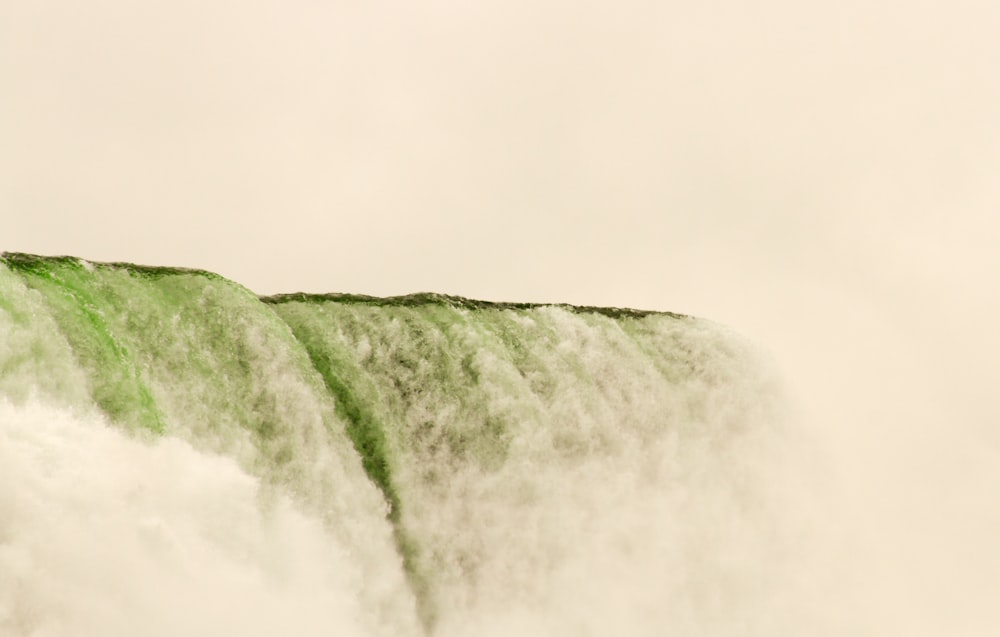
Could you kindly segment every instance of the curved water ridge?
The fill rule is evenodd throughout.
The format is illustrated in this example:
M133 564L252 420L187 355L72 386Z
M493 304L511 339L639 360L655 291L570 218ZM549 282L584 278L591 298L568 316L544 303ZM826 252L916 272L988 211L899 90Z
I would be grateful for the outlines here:
M0 393L16 405L38 402L72 410L87 423L97 414L146 444L178 437L199 453L227 457L257 480L260 511L280 511L286 498L304 515L317 521L358 574L337 584L338 596L353 591L351 627L370 635L547 635L770 634L779 549L765 474L780 407L776 380L750 345L708 321L669 313L559 305L494 303L430 294L383 299L353 295L285 295L260 299L241 286L208 272L6 254L0 267Z
M182 438L199 451L232 457L243 470L260 479L261 507L287 492L306 513L319 518L335 541L349 549L365 577L359 601L368 609L372 634L412 634L418 630L413 599L404 578L382 496L367 479L321 380L287 326L247 289L211 273L120 264L95 264L73 258L51 258L6 254L1 270L6 280L16 274L22 285L7 284L22 296L3 301L5 310L27 296L33 304L4 313L16 339L55 344L40 366L57 363L69 379L86 389L88 396L75 398L79 410L96 406L114 424L141 438L165 436ZM33 382L34 368L22 365L10 373L22 379L5 384L26 385ZM59 393L49 382L41 384L44 395ZM17 312L31 312L35 319L18 321ZM20 399L28 390L20 390L9 398Z

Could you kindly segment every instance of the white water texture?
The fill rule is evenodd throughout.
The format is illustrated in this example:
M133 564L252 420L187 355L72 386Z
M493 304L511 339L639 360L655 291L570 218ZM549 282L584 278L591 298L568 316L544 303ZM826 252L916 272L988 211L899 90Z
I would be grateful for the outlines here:
M318 523L295 510L284 496L262 501L259 483L227 459L200 453L177 439L167 438L150 443L128 438L102 421L32 402L21 406L0 403L0 634L16 637L161 637L236 634L244 636L366 634L355 592L360 585L360 572L347 553Z
M779 385L756 351L719 326L685 317L550 307L483 306L433 296L410 305L326 298L260 301L239 285L202 273L146 270L24 257L17 272L0 266L0 633L14 637L89 637L201 635L528 636L772 636L809 623L794 591L807 587L795 570L803 546L791 501Z

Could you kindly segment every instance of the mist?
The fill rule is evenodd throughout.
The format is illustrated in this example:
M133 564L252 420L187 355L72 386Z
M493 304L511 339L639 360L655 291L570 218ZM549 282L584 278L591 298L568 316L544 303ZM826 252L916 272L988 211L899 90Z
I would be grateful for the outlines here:
M802 528L799 606L814 634L986 634L1000 625L991 601L1000 595L999 404L993 387L1000 376L1000 297L996 292L1000 151L999 9L986 3L841 2L835 5L781 1L707 3L430 2L414 5L295 2L96 2L85 7L58 0L12 1L0 13L0 137L0 208L3 249L211 269L264 294L298 290L398 294L426 290L497 300L554 301L681 311L728 324L770 352L789 389L796 431L786 450L801 463L772 480L790 486L787 519Z

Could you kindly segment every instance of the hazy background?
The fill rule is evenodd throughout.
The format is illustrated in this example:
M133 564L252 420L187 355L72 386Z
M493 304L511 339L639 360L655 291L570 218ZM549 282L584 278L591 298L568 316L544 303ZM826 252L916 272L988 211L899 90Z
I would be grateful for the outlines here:
M249 1L6 0L0 11L0 249L211 269L262 293L303 290L395 294L429 290L497 300L560 301L671 310L701 315L731 325L772 351L800 402L803 425L829 460L831 545L859 547L829 559L866 601L876 633L984 634L1000 623L991 605L1000 592L1000 410L995 389L1000 376L1000 255L1000 11L992 2L801 2L785 0L699 2L391 2Z

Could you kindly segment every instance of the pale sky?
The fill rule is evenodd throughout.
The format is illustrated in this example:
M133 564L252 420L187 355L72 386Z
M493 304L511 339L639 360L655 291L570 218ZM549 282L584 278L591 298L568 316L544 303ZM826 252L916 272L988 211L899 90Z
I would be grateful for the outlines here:
M953 509L929 510L914 502L871 533L936 522L913 541L914 551L936 556L926 571L900 577L920 600L919 582L952 576L963 592L1000 590L1000 564L976 554L955 566L932 548L959 544L995 548L987 533L1000 530L996 500L1000 442L996 393L1000 355L1000 11L995 2L728 0L709 2L382 1L6 0L0 7L0 249L210 269L260 292L340 291L383 295L435 291L493 300L559 301L687 312L727 323L771 351L839 454L854 487L883 484L855 515L868 515L909 487L936 494Z
M992 267L1000 161L1000 12L987 3L839 2L504 2L126 1L8 0L0 11L0 157L5 249L206 268L218 271L261 293L301 290L389 294L431 290L490 298L629 305L718 315L714 296L738 294L740 303L779 302L784 289L830 277L873 286L951 285L953 275Z

